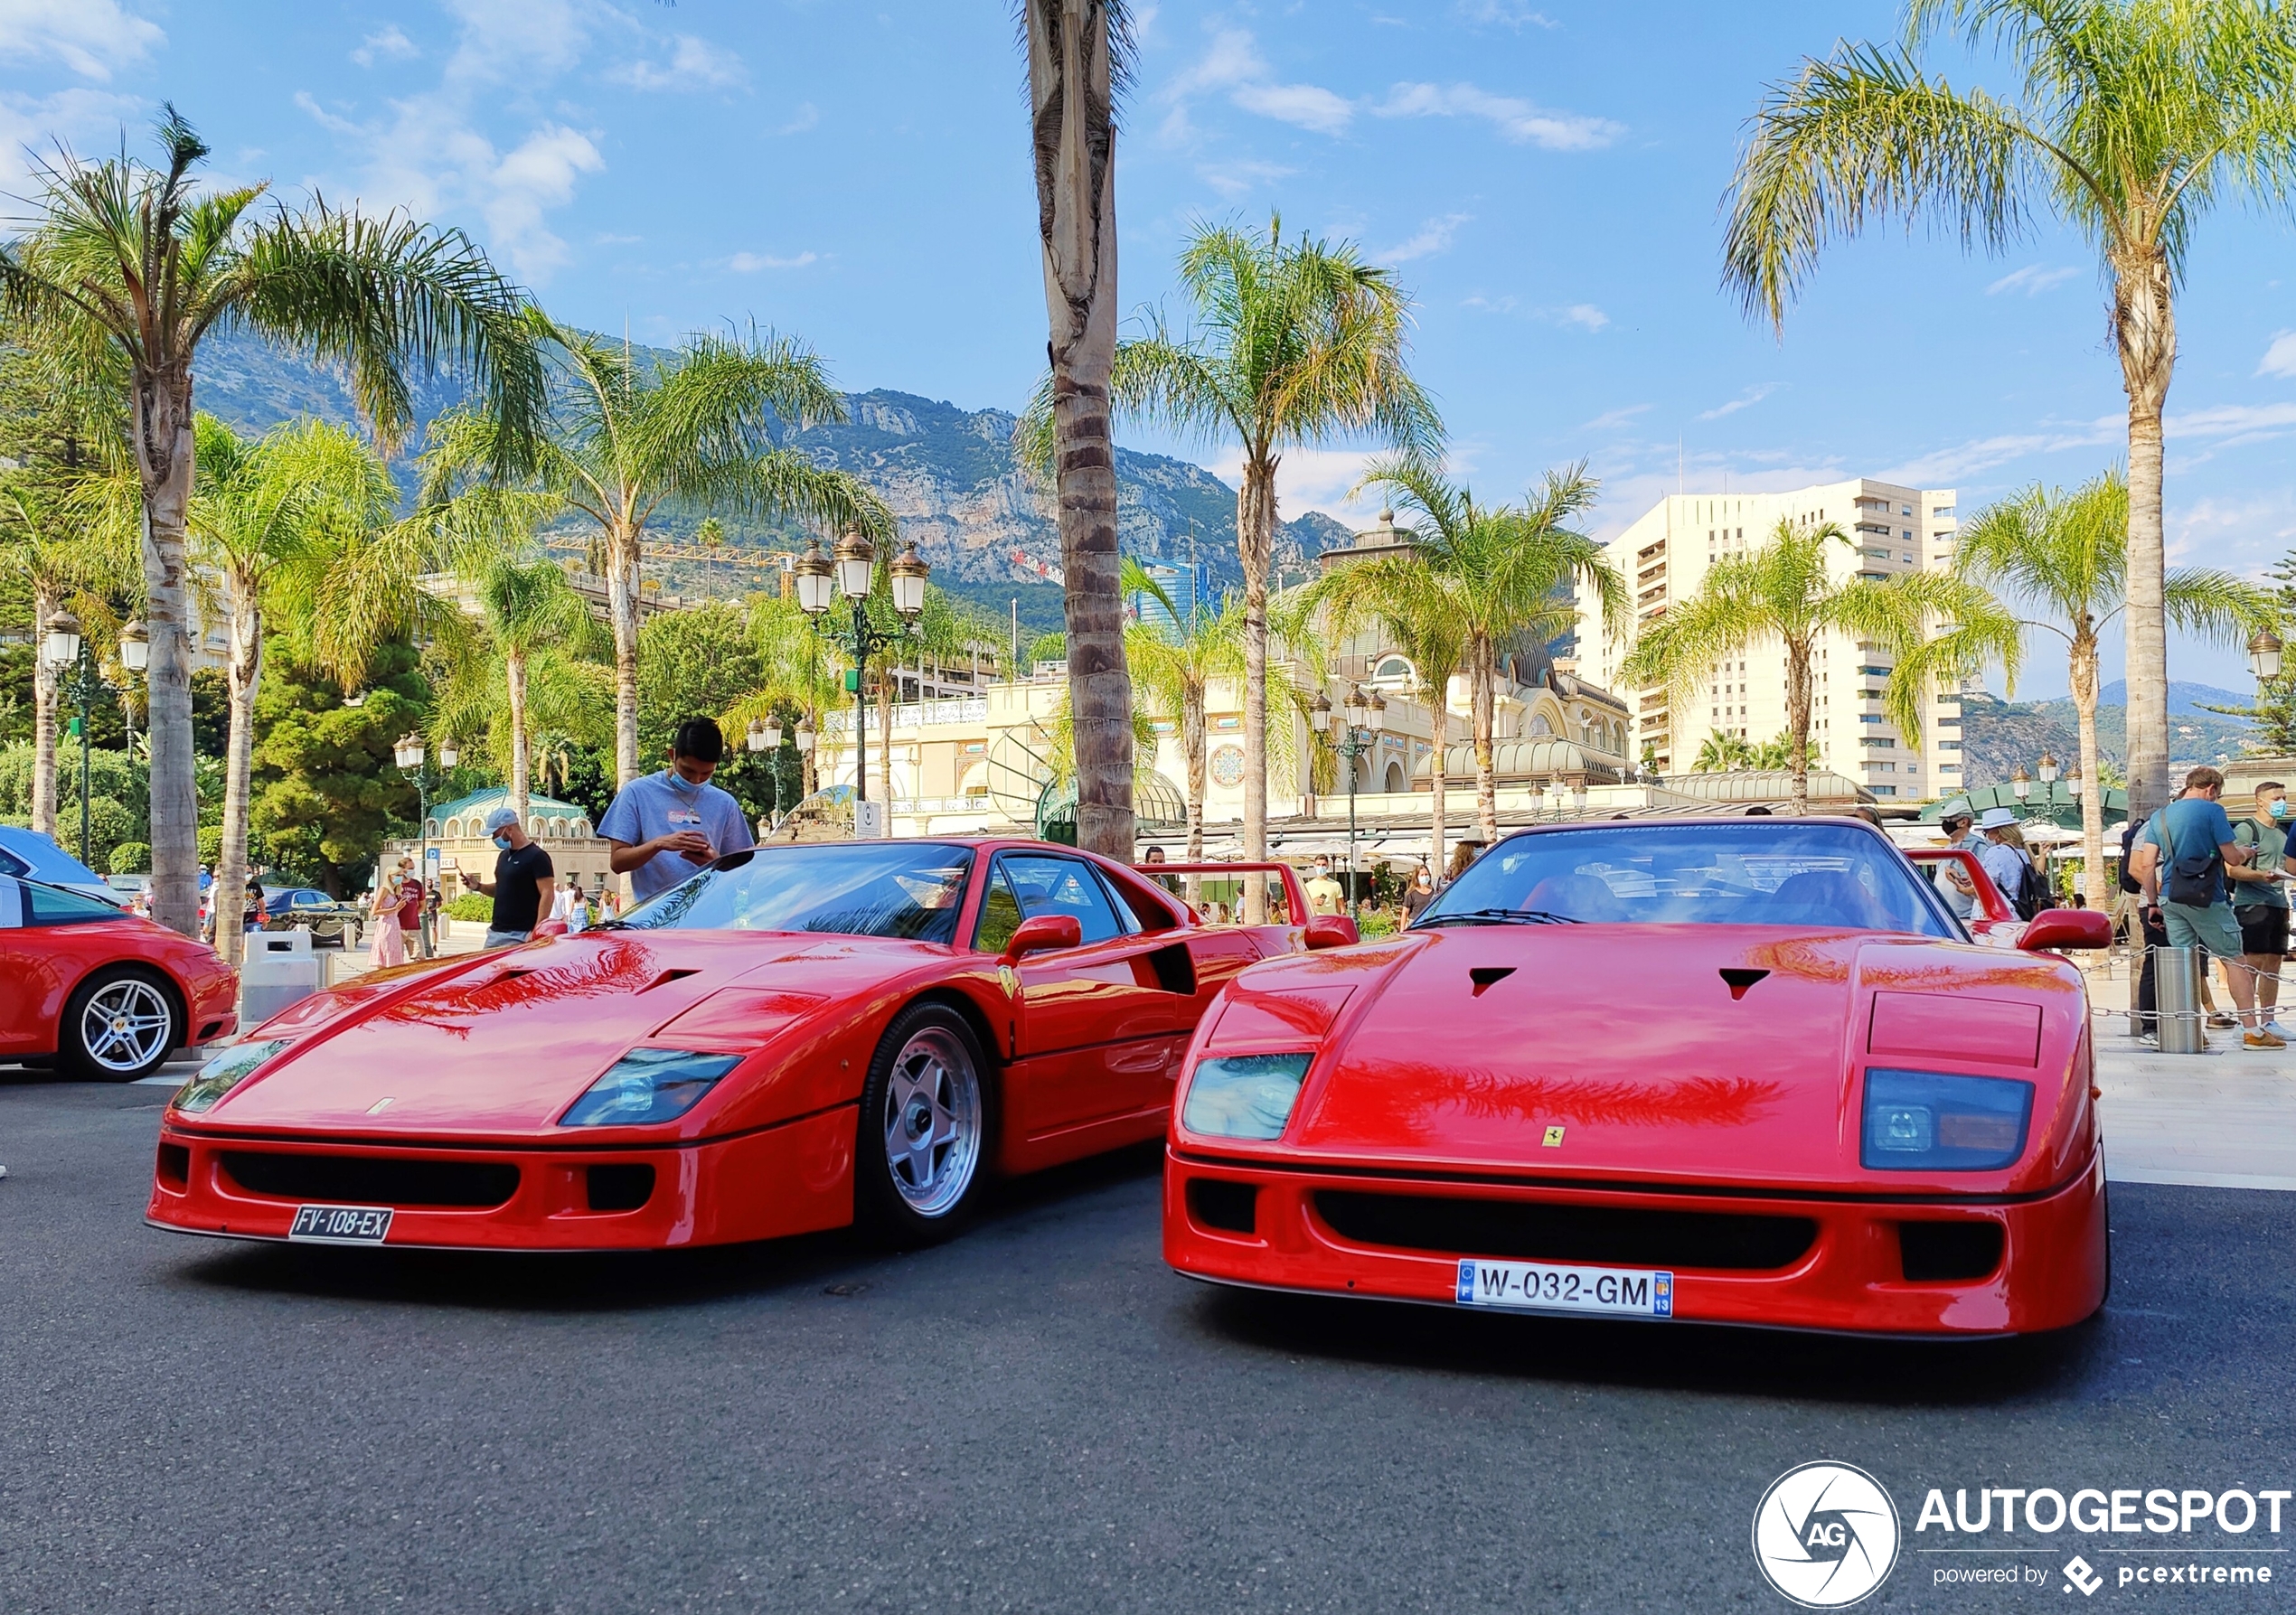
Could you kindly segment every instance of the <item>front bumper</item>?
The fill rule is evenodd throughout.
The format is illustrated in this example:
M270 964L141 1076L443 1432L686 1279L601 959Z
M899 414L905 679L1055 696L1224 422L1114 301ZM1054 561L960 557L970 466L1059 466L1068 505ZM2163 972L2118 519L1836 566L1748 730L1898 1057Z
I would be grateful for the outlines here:
M1165 1260L1184 1276L1259 1288L1454 1305L1460 1258L1504 1255L1492 1250L1398 1248L1343 1236L1316 1206L1319 1193L1411 1196L1678 1214L1809 1218L1817 1227L1809 1247L1783 1267L1757 1270L1675 1267L1674 1318L1702 1322L1889 1335L1982 1337L2044 1331L2081 1322L2103 1305L2109 1263L2103 1153L2070 1182L2042 1196L2008 1200L1894 1200L1725 1194L1686 1187L1680 1192L1501 1185L1292 1168L1167 1147L1163 1212ZM1989 1272L1959 1280L1908 1280L1903 1227L1982 1222L2000 1225L2002 1254Z
M852 1108L842 1106L753 1132L671 1148L461 1147L446 1141L287 1139L163 1124L146 1223L173 1231L255 1241L285 1241L300 1204L391 1205L387 1246L530 1252L662 1249L758 1240L845 1225L852 1221ZM450 1206L399 1202L391 1193L325 1193L330 1177L371 1190L376 1180L453 1181L505 1181L514 1172L515 1185L498 1204ZM629 1194L601 1193L591 1169L651 1168L653 1179L642 1202L626 1209L594 1209L593 1200L627 1200ZM626 1191L633 1175L626 1169L609 1181Z

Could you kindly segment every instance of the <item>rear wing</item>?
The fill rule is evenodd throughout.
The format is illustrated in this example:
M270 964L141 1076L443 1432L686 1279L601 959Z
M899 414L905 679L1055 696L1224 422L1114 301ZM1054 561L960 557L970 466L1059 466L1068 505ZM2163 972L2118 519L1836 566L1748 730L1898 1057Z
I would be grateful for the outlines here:
M1983 917L1991 922L2014 921L2018 917L1974 853L1961 848L1900 849L1907 859L1919 866L1956 864L1972 887ZM1924 869L1924 874L1934 878L1931 869Z
M1282 920L1270 915L1270 923L1303 925L1310 914L1302 885L1293 867L1277 861L1260 862L1223 862L1134 864L1134 873L1151 879L1172 876L1186 876L1223 878L1252 873L1273 873L1281 877L1286 915Z

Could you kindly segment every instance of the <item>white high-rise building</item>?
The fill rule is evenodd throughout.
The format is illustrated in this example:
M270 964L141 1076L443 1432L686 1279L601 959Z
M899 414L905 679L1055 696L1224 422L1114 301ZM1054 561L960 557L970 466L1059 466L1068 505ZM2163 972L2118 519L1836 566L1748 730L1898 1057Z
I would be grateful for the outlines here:
M1688 772L1707 737L1717 730L1759 743L1785 733L1784 655L1778 645L1759 646L1713 666L1679 705L1661 688L1631 689L1617 674L1641 628L1696 591L1715 560L1760 548L1780 521L1837 524L1853 540L1829 562L1839 576L1879 578L1951 565L1957 530L1954 490L1922 490L1862 478L1783 493L1679 494L1662 500L1607 546L1633 591L1633 620L1625 634L1607 633L1590 613L1583 616L1581 665L1596 683L1621 692L1634 712L1635 751L1669 773ZM1830 633L1813 650L1811 738L1822 765L1887 799L1926 799L1962 789L1961 709L1958 691L1932 691L1918 745L1901 734L1883 712L1882 695L1893 664L1886 649Z

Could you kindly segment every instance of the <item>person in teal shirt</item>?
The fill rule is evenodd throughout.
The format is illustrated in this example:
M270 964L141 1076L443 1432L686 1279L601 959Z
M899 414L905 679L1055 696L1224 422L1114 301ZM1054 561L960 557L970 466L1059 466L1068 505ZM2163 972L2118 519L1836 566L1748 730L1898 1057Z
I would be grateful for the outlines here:
M2249 966L2222 875L2226 869L2249 863L2250 851L2234 843L2232 825L2218 803L2224 783L2221 772L2205 765L2188 772L2181 795L2153 815L2133 846L2131 859L2149 914L2157 914L2171 946L2198 948L2221 963L2244 1032L2243 1046L2254 1050L2284 1048L2286 1041L2263 1026L2255 1011L2255 976ZM2175 860L2209 855L2199 903L2166 900Z
M2234 844L2254 850L2248 868L2226 865L2235 920L2240 929L2244 960L2256 973L2259 1015L2264 1029L2285 1039L2288 1032L2276 1022L2276 1003L2282 969L2290 937L2291 910L2283 878L2287 865L2288 799L2284 784L2272 780L2259 785L2255 793L2256 814L2233 823Z

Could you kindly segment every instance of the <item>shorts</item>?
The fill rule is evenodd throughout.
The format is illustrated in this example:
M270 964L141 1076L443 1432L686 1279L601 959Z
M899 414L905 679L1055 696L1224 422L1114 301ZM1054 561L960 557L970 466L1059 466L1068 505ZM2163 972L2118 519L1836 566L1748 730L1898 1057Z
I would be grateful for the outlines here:
M487 949L525 943L532 938L532 931L509 931L488 928L483 946Z
M2244 953L2254 955L2286 956L2291 930L2291 911L2288 907L2259 904L2235 906L2235 913L2242 936Z
M2237 958L2246 951L2230 904L2225 901L2206 907L2163 901L2160 906L2170 947L2196 947L2216 958Z

